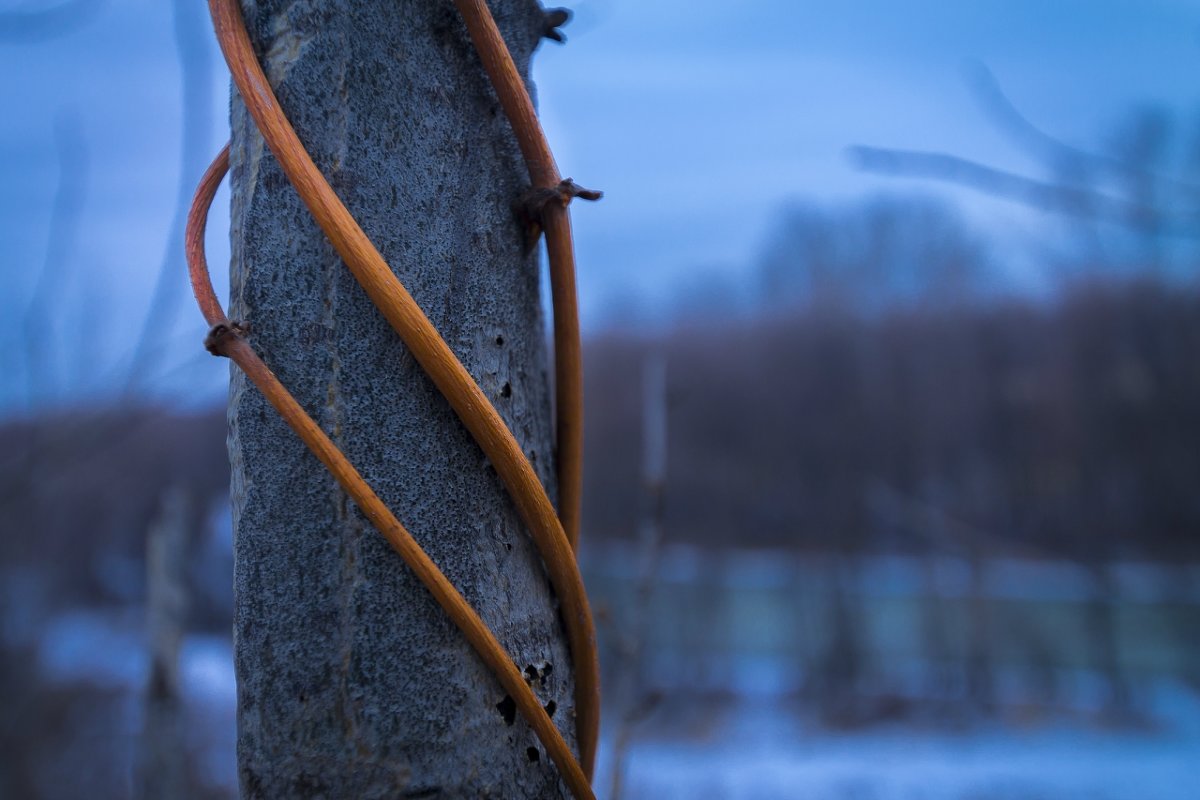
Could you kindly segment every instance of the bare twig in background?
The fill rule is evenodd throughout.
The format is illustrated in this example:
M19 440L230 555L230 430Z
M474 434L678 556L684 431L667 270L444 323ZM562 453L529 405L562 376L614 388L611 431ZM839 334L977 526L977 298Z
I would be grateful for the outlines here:
M105 0L67 0L39 9L12 10L0 12L0 43L39 43L71 33L89 23L103 8Z
M994 683L992 613L986 587L986 567L979 548L971 547L968 556L970 579L967 602L968 623L967 628L967 650L964 674L966 685L967 701L976 712L985 715L993 711L996 699Z
M158 517L148 533L146 546L147 594L147 633L150 667L145 699L145 714L141 752L139 796L148 800L182 800L189 795L179 661L187 603L185 576L185 560L190 499L181 487L173 487L164 492Z
M60 392L68 387L58 385L59 372L80 366L89 367L96 362L87 358L95 337L79 338L73 351L66 346L65 333L55 327L52 309L56 302L61 304L65 289L75 277L71 262L84 200L88 169L88 153L79 115L73 108L59 113L55 121L54 139L60 175L52 205L46 257L37 275L32 294L21 319L19 336L24 339L25 385L29 411L36 411L42 402L60 400ZM69 0L40 8L36 4L0 11L0 45L36 44L69 34L89 23L104 6L103 0ZM78 334L86 330L85 320L75 327ZM73 365L66 362L72 351L75 356Z
M1064 143L1036 127L1010 101L991 72L981 64L974 69L970 81L987 113L1014 143L1041 163L1049 180L1039 180L949 154L862 146L849 148L848 155L862 170L893 176L936 179L969 187L996 197L1012 200L1041 210L1120 225L1154 244L1149 248L1154 265L1161 260L1156 243L1164 236L1200 239L1200 186L1170 177L1161 170L1169 124L1160 112L1140 111L1119 132L1108 153L1092 153Z
M857 146L849 148L848 153L853 162L863 170L889 176L938 179L975 189L991 195L1015 201L1046 211L1123 224L1161 214L1153 207L1085 188L1041 181L944 153ZM1200 229L1182 219L1166 222L1162 232L1179 236L1200 237Z
M647 643L651 601L662 551L663 533L664 492L667 463L667 361L661 351L647 354L643 364L643 437L642 470L645 509L639 532L638 572L630 616L626 623L629 634L622 640L622 660L617 697L623 708L614 740L610 800L620 800L627 758L637 724L646 718L656 705L656 697L645 688L644 650Z
M85 196L86 179L88 171L88 153L79 116L72 111L60 113L55 125L54 137L59 168L59 179L52 206L46 254L22 320L26 362L25 366L29 408L34 411L43 402L56 399L60 388L58 380L60 364L56 350L58 332L53 325L52 307L72 278L72 258Z
M182 137L180 155L180 172L174 213L150 304L132 354L126 386L127 392L145 388L149 378L159 371L157 362L165 351L164 338L185 297L183 274L184 229L196 179L205 169L212 147L212 71L206 20L202 5L191 0L174 0L173 11L175 42L179 60L182 91Z
M1113 560L1107 547L1101 546L1094 551L1090 563L1086 562L1091 584L1089 595L1085 602L1084 617L1091 659L1107 684L1107 692L1102 702L1104 711L1112 721L1128 721L1134 718L1134 701L1129 679L1123 664L1118 605L1119 596Z
M1000 130L1016 144L1043 163L1054 166L1065 174L1101 175L1124 178L1133 172L1154 182L1193 195L1200 195L1200 186L1179 180L1173 176L1148 170L1144 163L1108 154L1084 150L1062 141L1039 128L1021 112L1003 90L994 74L985 64L977 63L971 66L968 77L971 86L984 109L995 121Z
M966 558L976 551L985 559L1009 555L1015 555L1033 560L1053 558L1055 554L1048 549L1018 541L1012 541L955 516L944 505L910 495L881 479L877 478L870 497L871 508L890 523L910 533L924 549L940 551Z

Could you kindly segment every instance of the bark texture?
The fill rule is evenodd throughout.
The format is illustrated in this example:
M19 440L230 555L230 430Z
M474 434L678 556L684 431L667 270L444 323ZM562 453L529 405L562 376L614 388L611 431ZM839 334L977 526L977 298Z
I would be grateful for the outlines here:
M243 798L556 797L565 794L552 764L491 675L424 589L237 369L233 371L230 411L234 509L238 750ZM548 487L553 473L549 393L536 257L526 255L510 205L528 183L515 141L450 0L243 0L247 24L271 82L309 152L389 263L502 414ZM235 93L232 106L232 317L250 323L252 344L489 624L531 682L569 742L574 742L573 683L558 612L540 560L493 468L349 273L285 179ZM494 0L492 10L524 75L541 30L541 10L534 0Z

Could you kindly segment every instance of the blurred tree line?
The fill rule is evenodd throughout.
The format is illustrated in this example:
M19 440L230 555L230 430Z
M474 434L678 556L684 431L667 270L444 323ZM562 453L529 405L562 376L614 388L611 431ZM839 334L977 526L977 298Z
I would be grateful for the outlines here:
M1200 320L1200 291L1155 280L1078 283L1050 302L1015 299L973 304L906 307L876 315L855 315L846 306L828 305L715 328L693 323L658 337L611 334L592 343L588 360L588 448L586 520L589 536L629 536L636 530L638 499L637 371L647 348L664 352L670 364L670 472L666 485L666 524L672 538L730 546L842 547L910 550L921 541L928 514L944 515L957 529L1006 549L1072 557L1088 551L1154 558L1200 557Z
M690 292L704 302L682 305L676 327L659 334L611 332L593 342L588 361L588 491L584 517L591 536L623 537L636 529L637 370L645 351L661 352L671 365L671 471L665 490L668 536L702 544L899 551L928 549L935 531L942 549L1074 558L1101 565L1116 557L1195 558L1200 552L1200 272L1200 134L1155 107L1132 109L1090 150L1059 141L1023 116L985 67L970 73L976 97L997 128L1036 169L1022 175L950 154L855 146L848 154L859 167L879 174L932 180L1056 215L1061 227L1022 259L1041 292L1014 289L1014 243L989 241L964 221L951 204L915 194L882 195L847 207L795 203L784 210L750 279L753 313L745 313L747 291L731 283Z

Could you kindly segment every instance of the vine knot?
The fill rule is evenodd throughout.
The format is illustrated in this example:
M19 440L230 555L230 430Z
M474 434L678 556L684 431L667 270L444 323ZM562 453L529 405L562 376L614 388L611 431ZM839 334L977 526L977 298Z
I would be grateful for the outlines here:
M226 320L213 325L206 336L204 342L205 349L215 356L225 356L224 347L230 337L243 338L249 333L249 325L246 323Z
M571 19L571 13L569 9L563 8L553 8L544 10L542 37L561 43L566 43L566 36L558 29Z
M589 201L597 201L603 197L603 192L582 187L577 184L570 178L562 179L555 187L531 187L521 194L516 203L517 215L522 225L526 252L531 251L536 245L543 229L543 219L547 208L553 203L557 203L565 209L575 197Z

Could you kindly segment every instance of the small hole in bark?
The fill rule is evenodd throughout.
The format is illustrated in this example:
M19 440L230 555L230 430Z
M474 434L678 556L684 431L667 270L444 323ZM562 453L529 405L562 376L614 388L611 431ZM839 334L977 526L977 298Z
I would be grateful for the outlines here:
M503 346L505 342L505 338L501 335L497 335L495 339L496 346Z
M536 747L528 747L526 752L528 760L532 763L540 761L540 754Z
M551 663L547 663L542 670L543 677L550 675L553 669L552 665Z
M511 696L506 695L503 700L496 704L496 708L501 714L504 719L506 725L511 726L514 724L516 716L516 706L515 702Z
M505 382L501 389L500 393L501 397L506 398L511 397L512 391L510 383Z
M551 700L545 704L544 708L548 716L553 717L557 709L557 705L555 701Z
M537 668L532 665L527 665L524 670L527 682L531 682L539 677Z

